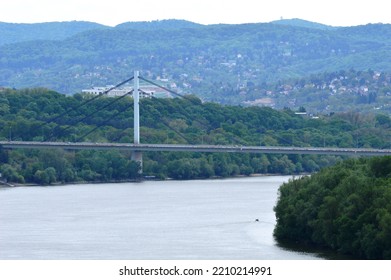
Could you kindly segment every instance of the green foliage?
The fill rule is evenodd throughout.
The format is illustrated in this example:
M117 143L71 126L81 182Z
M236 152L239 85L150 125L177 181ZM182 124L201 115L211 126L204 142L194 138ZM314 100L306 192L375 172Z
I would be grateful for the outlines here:
M362 159L353 159L342 162L332 167L326 168L311 176L293 180L281 186L279 190L279 197L275 210L277 221L274 233L277 240L309 244L332 249L342 254L350 255L356 258L371 259L391 259L391 157Z
M34 175L34 181L39 184L46 185L48 185L56 182L56 171L53 167L49 167L44 170L37 170Z
M141 143L178 143L224 145L271 146L358 147L389 148L391 136L388 115L371 116L354 113L336 114L315 119L299 116L290 110L277 111L270 108L225 106L214 103L204 103L194 95L184 99L141 99ZM0 92L0 108L4 108L0 120L0 139L4 141L9 140L34 141L57 141L72 142L76 141L128 143L132 141L133 125L133 99L126 98L113 102L113 98L101 97L81 107L78 106L90 97L82 94L68 96L46 89L7 90ZM0 150L0 168L6 170L2 176L13 182L30 182L44 184L79 181L114 181L138 178L138 167L131 159L131 154L117 151L103 151L17 150L8 151ZM144 153L143 171L145 175L166 178L186 179L234 176L255 173L294 174L306 172L311 173L336 163L340 158L335 156L293 155L217 154L161 152ZM387 166L383 168L384 164L373 162L374 168L386 176Z
M8 181L12 182L23 183L25 182L23 176L20 175L14 167L8 164L3 164L0 168L1 173L3 178Z

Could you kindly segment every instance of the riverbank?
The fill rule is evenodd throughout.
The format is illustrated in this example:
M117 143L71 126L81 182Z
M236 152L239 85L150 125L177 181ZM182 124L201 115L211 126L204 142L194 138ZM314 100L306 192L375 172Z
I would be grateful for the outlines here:
M13 187L16 185L12 184L8 183L8 182L1 180L0 181L0 187L4 187L2 186L7 187Z
M154 176L146 176L139 179L120 180L104 181L86 181L64 182L66 183L59 182L51 183L53 184L44 185L33 183L7 183L0 180L0 188L5 187L17 187L40 186L61 186L68 185L91 184L95 184L130 183L137 183L147 181L162 181L160 182L169 181L182 181L217 180L237 178L265 177L282 176L290 176L294 179L304 176L310 176L310 173L294 174L290 175L284 174L273 174L269 173L265 174L256 173L248 175L240 175L225 177L214 176L210 178L197 178L185 180L181 180L172 178L165 178L161 179Z
M359 260L355 256L343 254L339 253L332 249L319 246L293 242L284 241L280 241L276 240L278 246L285 250L293 251L298 252L305 252L309 254L313 254L325 259L330 260Z

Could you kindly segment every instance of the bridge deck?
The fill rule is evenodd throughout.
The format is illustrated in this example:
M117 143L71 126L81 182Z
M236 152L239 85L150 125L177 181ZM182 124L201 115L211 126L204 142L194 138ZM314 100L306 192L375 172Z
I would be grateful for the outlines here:
M171 144L139 144L117 143L97 143L83 142L79 143L69 142L42 142L20 141L0 141L0 146L5 149L26 148L32 149L53 148L58 148L71 150L86 149L113 149L144 152L145 151L159 151L204 152L219 152L242 153L254 153L277 154L311 154L334 155L351 155L370 156L391 155L391 149L377 149L355 148L326 148L304 147L283 147L261 146L216 145L193 145Z

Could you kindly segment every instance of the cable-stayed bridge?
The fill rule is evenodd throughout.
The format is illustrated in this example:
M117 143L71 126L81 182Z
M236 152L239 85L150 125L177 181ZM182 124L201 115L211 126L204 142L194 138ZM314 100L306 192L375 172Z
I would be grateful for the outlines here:
M133 94L134 112L134 125L133 129L134 133L134 139L133 143L98 143L82 142L82 138L98 128L98 127L80 137L79 141L71 142L60 142L48 140L39 142L35 141L12 141L10 138L9 141L0 141L0 147L7 149L12 149L25 148L32 149L55 148L70 150L91 149L101 150L104 149L112 149L132 151L132 159L142 163L142 152L153 151L195 152L228 153L253 153L276 154L307 154L330 155L359 156L372 156L391 155L391 149L346 148L322 147L314 147L262 146L230 145L210 145L188 144L148 144L140 143L140 114L139 109L140 97L140 93L147 94L140 89L140 79L155 86L159 87L177 96L187 98L181 95L144 78L140 76L138 71L134 71L134 76L109 89L101 95L96 96L73 108L47 121L46 124L56 121L71 111L76 109L125 84L133 80L133 89L123 96L119 97L108 104L99 109L103 110L118 100L128 95ZM185 136L181 135L176 129L165 124L167 126L184 139L187 140ZM81 121L92 116L95 112L84 117ZM117 115L122 113L118 111ZM156 97L155 100L160 101Z

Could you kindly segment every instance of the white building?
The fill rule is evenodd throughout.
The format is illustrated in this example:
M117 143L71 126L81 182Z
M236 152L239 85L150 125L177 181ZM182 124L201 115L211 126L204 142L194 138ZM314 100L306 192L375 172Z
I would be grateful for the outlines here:
M133 88L132 87L128 87L116 88L114 89L109 91L110 88L115 87L110 85L109 85L105 87L94 87L90 89L86 89L82 90L82 93L85 93L94 95L98 95L105 94L110 97L115 97L122 96L126 94L130 94L128 95L130 96L134 95L131 92ZM151 89L151 87L145 88L144 89L141 85L140 90L140 98L152 98L156 91L157 90Z

